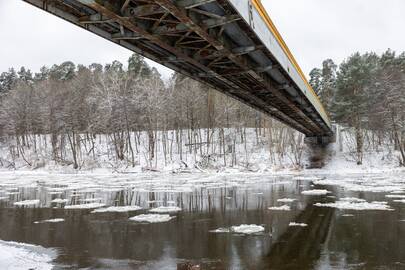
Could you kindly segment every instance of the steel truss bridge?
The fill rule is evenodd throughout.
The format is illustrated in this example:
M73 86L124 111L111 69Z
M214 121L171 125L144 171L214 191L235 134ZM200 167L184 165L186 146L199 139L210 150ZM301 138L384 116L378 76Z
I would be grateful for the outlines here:
M309 84L302 71L263 6L259 0L24 0L24 1L98 35L128 49L144 56L178 72L207 84L222 92L247 104L303 133L310 138L330 138L333 134L330 120L318 97Z

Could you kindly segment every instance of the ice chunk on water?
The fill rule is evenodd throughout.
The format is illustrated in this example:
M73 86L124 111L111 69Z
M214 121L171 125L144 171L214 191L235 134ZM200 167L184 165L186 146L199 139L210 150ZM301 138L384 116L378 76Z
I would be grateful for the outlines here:
M315 206L322 207L327 207L340 209L345 210L354 210L358 211L365 210L384 210L393 211L393 209L385 202L371 202L371 203L364 201L357 202L355 201L338 201L334 203L318 203L314 204Z
M290 211L291 209L292 208L288 205L284 205L280 206L275 206L267 208L270 210L277 211Z
M211 230L208 232L215 233L227 233L231 232L230 228L217 228L219 229Z
M279 202L286 203L291 203L297 200L298 199L288 198L284 198L276 200Z
M81 204L65 206L65 209L91 209L100 208L105 206L105 204L99 203L89 203L87 204Z
M142 207L138 206L113 206L105 208L100 208L92 211L92 213L100 213L113 212L117 212L121 213L133 211L138 211L142 209Z
M401 199L403 200L394 200L394 202L401 203L405 203L405 199Z
M129 218L129 220L139 222L154 223L158 223L167 222L175 218L167 214L144 214L140 215Z
M154 208L149 210L149 212L156 213L174 213L182 211L182 209L178 207L174 206L159 206L161 207Z
M315 195L313 196L321 195L325 195L332 192L330 192L330 191L322 189L312 189L314 190L310 190L304 191L301 193L304 195Z
M57 223L66 221L62 218L54 218L56 219L51 219L39 221L35 221L34 223L36 224L45 223Z
M265 228L263 226L257 225L251 225L244 224L237 226L233 226L231 227L231 231L235 233L246 234L253 234L257 233L264 232Z
M55 203L61 204L66 203L69 201L66 199L56 198L58 199L55 199L50 202Z
M353 202L366 202L366 200L358 198L352 197L344 197L346 198L341 198L340 201Z
M405 195L397 194L388 194L390 195L385 195L385 197L395 199L405 199Z
M13 204L16 206L34 206L39 204L40 202L40 200L26 200L22 201L16 202Z
M309 226L305 223L301 223L291 222L290 221L289 226L294 227L306 227Z

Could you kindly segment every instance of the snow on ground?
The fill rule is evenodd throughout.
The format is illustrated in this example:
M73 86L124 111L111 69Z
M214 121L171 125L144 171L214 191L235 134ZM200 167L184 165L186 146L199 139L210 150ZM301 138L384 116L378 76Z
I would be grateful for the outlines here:
M171 216L167 214L143 214L129 218L129 220L137 222L146 223L160 223L167 222L175 218L176 217Z
M350 199L354 199L352 198L346 198L346 200L343 200L337 201L333 203L318 203L314 204L315 206L322 207L327 207L339 209L344 210L354 210L358 211L371 210L382 210L393 211L393 209L386 203L388 202L367 202L363 200L347 200Z
M26 244L24 244L13 242L8 242L0 240L0 269L9 270L26 270L30 269L37 270L51 270L53 267L51 261L56 257L56 253L54 250L42 248L43 247Z
M17 206L35 206L40 204L40 200L25 200L23 201L15 202L14 205Z
M134 211L138 211L142 209L142 207L138 206L112 206L110 207L94 209L91 213L100 213L115 212L122 213Z
M267 208L270 210L277 211L290 211L291 209L292 208L288 205L284 205L280 206L275 206Z
M89 203L98 202L102 201L102 198L88 198L84 199L81 199L80 201L85 203Z
M56 219L51 219L39 221L35 221L34 224L49 223L58 223L63 222L66 220L62 218L54 218Z
M178 207L172 206L159 206L161 207L154 208L149 210L149 212L154 213L174 213L182 211L182 209Z
M304 223L302 223L290 222L289 225L291 227L307 227L308 225Z
M332 192L330 192L330 191L322 189L316 189L312 190L302 191L301 194L311 196L325 195Z
M241 224L243 225L236 226L232 226L231 229L232 232L240 234L253 234L260 233L265 231L265 229L263 226L257 225L253 225Z
M105 206L105 204L101 203L89 203L85 204L70 205L63 207L66 209L91 209L100 208Z

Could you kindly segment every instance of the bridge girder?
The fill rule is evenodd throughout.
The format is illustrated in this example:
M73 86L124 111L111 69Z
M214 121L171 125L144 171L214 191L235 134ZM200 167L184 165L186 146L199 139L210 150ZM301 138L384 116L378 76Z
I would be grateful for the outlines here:
M24 0L132 50L179 72L208 84L220 91L249 105L287 124L308 136L324 136L330 134L330 130L311 110L301 104L309 103L304 97L294 90L294 83L286 83L282 84L269 75L269 71L276 71L287 76L270 52L251 31L246 23L226 0L182 0L178 1L164 0L122 0L118 1L106 0ZM235 27L245 33L250 41L249 45L237 43L227 32ZM258 52L268 58L272 62L261 67L250 55ZM214 4L221 8L221 12L216 12L207 8L201 8Z

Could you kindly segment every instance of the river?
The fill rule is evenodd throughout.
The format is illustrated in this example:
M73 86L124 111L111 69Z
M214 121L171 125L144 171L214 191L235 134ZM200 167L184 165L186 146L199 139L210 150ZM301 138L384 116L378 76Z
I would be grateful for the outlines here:
M94 174L88 175L0 173L0 240L37 245L56 251L51 263L55 269L251 269L405 269L405 202L405 181L403 173L337 175L284 175L276 176L269 174L190 174L112 175ZM137 222L129 218L149 214L152 208L168 219L163 222ZM114 212L92 212L103 205L108 206L132 206L131 211L117 212L119 208L110 210ZM254 225L258 231L241 231L241 224ZM91 209L80 209L84 203ZM305 194L309 189L316 192Z

